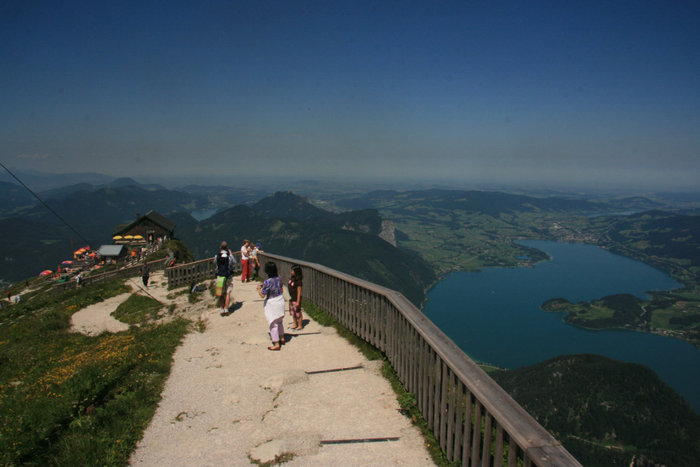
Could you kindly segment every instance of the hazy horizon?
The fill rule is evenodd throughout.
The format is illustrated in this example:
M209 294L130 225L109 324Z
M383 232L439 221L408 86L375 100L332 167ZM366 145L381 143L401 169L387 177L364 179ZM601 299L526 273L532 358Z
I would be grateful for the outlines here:
M663 194L695 195L700 202L700 187L659 189L624 187L607 187L565 184L510 184L499 181L472 182L463 180L435 179L426 178L418 179L360 178L351 176L313 177L289 177L256 175L240 182L227 176L135 176L127 175L119 176L100 173L51 173L33 170L21 170L11 169L14 175L32 190L39 192L81 183L88 183L95 186L101 186L121 178L133 179L137 183L146 185L151 184L160 185L167 189L180 190L189 186L225 186L233 188L266 190L272 192L289 190L293 191L303 188L313 191L319 189L339 193L344 191L363 192L378 190L389 190L404 191L433 189L517 192L543 195L608 196L651 196ZM19 183L6 172L0 170L0 182Z
M233 185L261 175L293 179L424 180L469 186L501 186L635 191L695 191L700 173L700 4L681 2L501 2L312 2L258 1L157 3L153 2L23 2L11 0L0 7L0 52L4 65L0 71L0 98L4 103L0 121L0 161L14 170L54 172L95 172L141 179L188 177L230 178Z

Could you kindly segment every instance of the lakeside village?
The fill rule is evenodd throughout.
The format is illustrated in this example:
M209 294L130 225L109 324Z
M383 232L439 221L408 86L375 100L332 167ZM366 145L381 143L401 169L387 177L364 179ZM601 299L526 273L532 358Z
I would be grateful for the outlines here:
M59 284L74 281L78 286L84 278L90 275L117 269L122 269L139 265L148 257L161 248L168 240L173 238L174 234L175 224L160 214L153 210L142 216L138 214L133 222L116 226L112 239L113 243L108 245L102 245L96 250L87 245L74 251L71 259L64 260L53 269L46 269L38 273L41 283L49 282ZM0 301L0 307L10 304L15 304L21 301L21 292L14 295L9 291L5 300ZM31 286L28 279L25 284L27 289ZM174 256L170 262L175 261Z

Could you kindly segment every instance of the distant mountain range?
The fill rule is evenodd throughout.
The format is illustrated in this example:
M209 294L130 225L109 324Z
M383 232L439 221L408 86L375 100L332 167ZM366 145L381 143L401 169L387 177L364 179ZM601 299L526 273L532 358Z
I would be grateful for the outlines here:
M535 212L539 211L560 212L585 212L594 213L624 210L648 210L661 208L662 203L642 197L634 197L609 200L590 200L579 197L551 196L544 197L498 192L462 190L431 189L401 192L390 190L375 191L338 200L336 204L344 208L355 209L362 207L380 208L389 203L395 204L400 203L410 207L411 211L424 211L428 213L432 210L437 209L455 211L476 212L496 217L502 214L517 212Z
M39 192L51 189L83 183L89 183L99 185L108 183L115 179L114 177L98 173L82 172L84 173L75 173L53 174L30 170L12 170L16 177L17 176L28 186L33 190ZM15 179L10 175L4 171L0 171L0 183L6 182L11 183L15 183Z
M82 184L56 189L39 195L50 209L48 209L22 188L16 185L4 183L0 185L0 199L6 200L0 209L0 231L4 240L0 244L0 279L14 281L34 276L44 269L54 269L63 260L71 259L74 250L88 244L96 248L101 244L110 244L114 229L118 224L132 221L138 213L145 213L153 209L166 215L173 212L181 211L205 202L187 193L123 183L98 187Z
M241 243L244 237L263 243L265 249L275 253L320 263L400 291L416 304L422 303L425 290L437 279L430 265L413 253L396 247L380 237L384 224L375 209L335 214L315 207L305 199L291 193L278 193L249 206L240 204L222 211L202 222L197 222L188 212L213 206L210 195L231 196L235 191L200 187L192 188L197 194L167 189L157 185L142 185L130 179L118 179L102 186L79 184L40 193L47 205L70 226L65 225L55 215L15 184L0 184L0 199L6 199L1 212L0 227L4 240L0 246L0 279L16 281L34 276L44 269L54 269L62 260L70 259L73 251L87 243L94 247L110 243L115 227L151 210L161 213L176 223L176 235L188 245L197 258L212 256L222 239L234 246Z
M244 239L262 243L263 250L324 265L401 292L410 300L420 306L426 290L436 279L433 268L412 252L396 247L380 237L383 227L382 219L376 210L354 211L336 214L314 207L306 199L288 192L279 192L250 206L239 205L220 212L201 222L178 216L177 236L186 243L197 257L214 257L221 241L226 240L233 249L240 247Z
M37 193L54 212L52 213L18 184L0 182L0 229L3 239L0 249L0 279L15 281L30 277L70 257L73 250L89 242L93 246L110 243L115 226L131 221L139 214L154 210L177 223L176 235L187 243L198 259L213 254L220 241L225 239L233 245L245 238L261 242L268 251L323 264L404 292L415 303L421 303L426 289L436 280L436 267L427 265L416 253L397 247L396 237L401 239L403 234L377 212L388 203L393 203L393 211L429 216L437 209L483 213L495 218L513 212L565 212L602 213L625 209L658 207L659 203L643 198L629 198L612 202L591 201L572 197L537 197L495 192L432 190L400 192L389 190L361 194L343 193L332 204L337 208L350 210L339 214L315 207L308 199L288 192L281 192L271 196L263 189L191 185L175 191L156 184L141 184L129 178L112 178L101 184L81 183L47 189ZM198 223L189 213L200 210L219 210L214 216ZM69 227L53 214L59 215Z

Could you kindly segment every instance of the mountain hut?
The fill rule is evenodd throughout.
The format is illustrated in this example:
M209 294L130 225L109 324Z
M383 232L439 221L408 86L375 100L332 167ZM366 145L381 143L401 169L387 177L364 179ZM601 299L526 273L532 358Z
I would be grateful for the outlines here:
M118 225L115 229L114 234L115 243L140 243L142 242L152 244L159 238L170 239L174 238L175 223L158 213L152 210L143 216L137 215L135 221L127 224Z

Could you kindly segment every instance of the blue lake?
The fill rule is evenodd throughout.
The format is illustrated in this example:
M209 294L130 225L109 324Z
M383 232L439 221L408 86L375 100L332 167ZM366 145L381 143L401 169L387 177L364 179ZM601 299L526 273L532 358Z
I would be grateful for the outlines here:
M588 331L565 324L561 313L549 313L541 310L540 305L548 299L562 297L574 302L598 299L611 294L627 293L646 298L646 291L675 289L683 286L664 272L637 261L613 254L596 246L529 240L520 243L547 252L553 260L539 263L532 268L491 268L476 272L458 272L450 274L429 292L423 312L473 359L507 368L514 368L531 365L561 354L600 354L620 361L640 363L651 368L690 403L696 411L700 413L700 352L687 342L662 336L630 331Z

